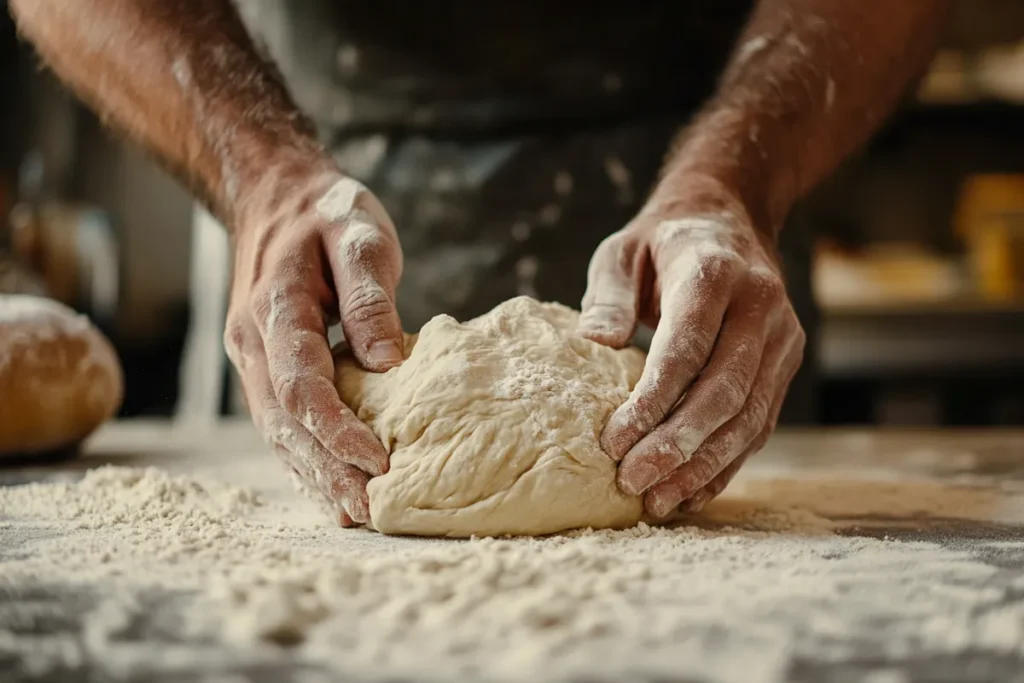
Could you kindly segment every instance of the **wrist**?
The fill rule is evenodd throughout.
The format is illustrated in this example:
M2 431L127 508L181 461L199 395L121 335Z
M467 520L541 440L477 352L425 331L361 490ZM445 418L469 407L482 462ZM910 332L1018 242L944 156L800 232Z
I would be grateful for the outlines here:
M679 168L664 175L642 211L669 220L683 216L721 217L731 224L751 230L775 243L779 231L764 202L760 197L745 191L730 177L705 168Z
M795 174L783 156L762 142L758 124L734 111L705 116L685 132L676 152L670 157L654 197L669 198L694 194L693 186L708 201L735 206L737 202L749 217L755 229L775 241L795 200ZM709 198L717 194L722 198L715 200Z
M281 218L297 216L315 205L327 190L343 176L335 161L318 146L304 149L290 145L258 155L254 160L251 172L240 174L234 196L230 198L226 213L231 231L237 237L242 237L261 224Z

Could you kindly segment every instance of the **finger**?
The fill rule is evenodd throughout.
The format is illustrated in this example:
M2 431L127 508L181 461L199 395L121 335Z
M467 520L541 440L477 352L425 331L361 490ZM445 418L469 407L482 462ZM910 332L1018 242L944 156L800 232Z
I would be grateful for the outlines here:
M326 516L340 526L351 526L354 522L345 510L340 501L332 501L319 489L307 483L310 479L308 474L302 473L295 467L289 465L289 477L295 490L303 497L313 501ZM274 450L286 465L292 460L283 447L278 446Z
M376 218L366 211L356 209L342 226L333 231L327 241L326 247L338 297L342 326L346 340L357 360L366 368L373 371L384 371L401 363L404 358L402 329L395 303L395 291L401 272L400 250L388 230L382 230Z
M363 509L368 521L368 502L365 498L365 474L324 454L322 446L292 418L284 414L279 405L268 375L266 359L258 331L253 323L246 323L244 319L232 314L225 336L230 358L240 373L244 393L254 423L289 469L298 489L314 500L333 519L345 526L354 521L346 511L346 506L361 518ZM354 482L353 492L333 501L318 485L317 481L332 484L336 481ZM326 474L318 477L310 469L317 459L326 460L329 464L325 469ZM303 452L319 452L317 457L300 457ZM332 468L329 463L337 463L340 467Z
M588 284L582 303L578 332L581 336L614 348L624 348L631 340L637 326L637 308L639 304L639 265L636 261L637 253L636 243L617 234L605 239L598 247L588 267Z
M327 510L335 512L330 516L337 517L339 512L345 512L355 521L366 524L369 520L369 503L366 488L369 478L366 473L354 466L340 460L324 448L322 444L289 414L279 408L265 412L263 430L270 440L280 449L279 454L289 466L299 471L307 485L316 489L327 500Z
M729 260L687 269L670 282L662 296L661 319L655 331L643 374L628 400L613 413L604 430L601 441L603 449L616 460L621 460L625 454L664 420L708 361L730 300L732 284L736 276L736 265Z
M774 431L792 380L799 368L803 350L794 345L794 351L785 365L792 368L783 386L783 390L779 392L771 408L769 419L759 435L750 445L745 453L731 463L706 486L682 504L682 509L686 512L698 512L709 502L722 493L748 459L762 450Z
M298 250L281 257L277 264L276 274L267 278L273 284L258 291L254 299L253 314L263 342L269 376L278 405L341 462L352 464L372 476L383 474L388 468L388 455L383 446L368 427L357 419L350 409L342 403L333 382L334 364L328 344L321 305L309 292L310 268L316 268L316 259Z
M702 443L717 429L741 411L752 389L762 358L765 342L769 329L769 308L765 300L755 297L745 297L729 308L710 360L671 416L653 431L650 438L642 440L622 458L619 477L624 491L633 495L638 495L668 476L692 457ZM662 441L671 441L674 447L663 447Z
M369 479L366 473L336 457L296 419L280 406L268 372L257 369L266 365L260 363L259 351L249 352L253 357L250 370L243 379L247 394L257 397L253 414L254 422L266 439L274 446L274 450L299 477L303 485L332 518L342 522L341 513L345 514L352 520L362 523L369 522L369 502L365 487Z
M770 410L779 394L783 392L785 375L789 368L784 368L795 341L790 334L774 336L766 347L762 363L747 401L740 413L716 430L698 449L692 458L668 477L648 490L645 496L645 506L650 514L659 518L667 516L684 500L689 498L709 483L732 462L746 452L764 428L770 417ZM663 435L657 435L658 442L649 446L670 449L676 448L674 440Z

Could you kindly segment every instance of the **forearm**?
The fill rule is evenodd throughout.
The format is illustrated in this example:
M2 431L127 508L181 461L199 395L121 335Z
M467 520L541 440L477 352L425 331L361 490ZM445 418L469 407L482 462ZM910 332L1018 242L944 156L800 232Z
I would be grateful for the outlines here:
M723 76L716 95L684 133L669 158L662 180L654 195L657 202L669 204L686 193L686 179L695 175L715 177L736 191L762 229L776 233L793 203L831 172L843 158L866 140L897 102L906 87L927 62L936 41L944 0L857 0L760 0Z
M10 0L11 9L23 36L32 41L48 65L107 122L145 147L193 189L223 221L231 225L240 192L254 186L274 169L305 164L321 156L311 125L300 115L274 71L260 57L230 0Z

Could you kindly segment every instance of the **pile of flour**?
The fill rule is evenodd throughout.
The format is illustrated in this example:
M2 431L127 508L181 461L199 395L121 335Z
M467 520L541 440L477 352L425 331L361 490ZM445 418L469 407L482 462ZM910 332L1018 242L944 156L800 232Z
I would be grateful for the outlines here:
M353 680L481 678L491 680L615 680L643 678L762 682L783 681L796 663L871 660L881 680L900 680L886 661L974 652L1024 657L1024 605L1010 597L1024 592L1024 583L974 553L931 543L843 536L803 498L804 509L771 502L769 483L736 487L741 495L711 505L699 525L578 533L543 539L484 539L449 541L392 538L313 523L303 502L269 499L247 488L151 469L101 467L79 480L0 488L0 535L13 541L0 556L0 583L10 595L31 594L37 598L0 604L0 661L10 656L37 674L93 664L114 680L176 672L286 663ZM38 593L56 585L90 597L79 631L41 636L22 626L37 617ZM831 517L853 517L872 508L869 494L841 498L825 487L819 502ZM1024 547L1019 541L994 541L976 546L994 554ZM918 504L904 500L901 510L912 516L935 502L930 491ZM979 490L973 510L992 505ZM138 630L162 636L139 639Z

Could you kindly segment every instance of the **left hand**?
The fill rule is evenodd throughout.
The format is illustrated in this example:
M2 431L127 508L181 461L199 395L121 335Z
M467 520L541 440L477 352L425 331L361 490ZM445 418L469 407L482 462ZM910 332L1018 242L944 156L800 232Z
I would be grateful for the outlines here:
M619 487L630 496L643 494L647 513L663 519L680 507L694 512L721 492L748 457L762 448L775 427L788 386L801 362L806 338L786 292L770 229L756 228L746 207L725 185L708 177L695 177L667 196L657 194L631 223L602 242L591 261L580 329L582 335L615 348L628 345L639 321L656 327L644 373L627 401L611 417L602 435L602 447L619 462Z
M403 338L394 295L402 270L403 258L395 228L381 203L361 184L345 176L330 162L313 156L293 170L276 173L268 161L266 183L243 187L233 227L235 247L234 276L225 332L225 347L239 374L254 423L285 464L294 481L342 527L370 522L367 481L388 471L389 455L376 436L340 399L334 381L335 366L327 338L327 324L339 319L349 347L364 369L383 373L403 359Z

